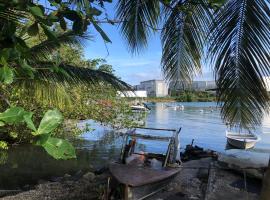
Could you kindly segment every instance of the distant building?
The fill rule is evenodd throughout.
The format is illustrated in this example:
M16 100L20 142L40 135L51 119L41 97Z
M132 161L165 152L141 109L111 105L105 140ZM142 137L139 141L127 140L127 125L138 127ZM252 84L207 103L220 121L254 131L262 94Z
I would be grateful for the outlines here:
M136 97L143 98L147 97L147 92L145 91L139 90L141 91L124 91L122 92L118 91L117 94L118 96L123 97Z
M163 97L168 95L168 88L165 82L166 81L160 80L150 80L141 82L139 83L141 84L134 86L135 91L136 90L145 90L147 92L147 96L154 97Z
M170 91L174 90L179 91L187 90L202 91L214 89L216 88L216 84L215 81L195 81L191 82L180 81L176 82L171 82L170 85Z

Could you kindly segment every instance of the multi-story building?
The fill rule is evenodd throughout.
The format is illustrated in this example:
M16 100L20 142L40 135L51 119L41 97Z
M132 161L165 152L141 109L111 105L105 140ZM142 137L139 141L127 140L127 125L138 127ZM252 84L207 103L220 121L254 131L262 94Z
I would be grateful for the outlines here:
M134 86L135 91L136 90L145 90L147 92L147 96L154 97L163 97L168 95L168 88L165 82L166 81L160 80L150 80L141 82L139 83L141 84Z
M216 85L215 81L196 81L190 82L180 81L176 83L175 82L171 82L169 87L172 92L173 90L180 91L187 90L202 91L209 90L217 88L216 87Z

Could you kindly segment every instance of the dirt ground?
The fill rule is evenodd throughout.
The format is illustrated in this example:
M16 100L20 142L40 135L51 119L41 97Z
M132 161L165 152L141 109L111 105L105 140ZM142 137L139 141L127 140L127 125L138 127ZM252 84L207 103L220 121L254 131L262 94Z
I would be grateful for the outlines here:
M219 169L213 167L215 162L210 158L204 158L204 159L189 161L183 164L181 172L179 174L168 186L158 193L147 199L150 200L255 200L259 199L259 195L261 187L261 183L260 180L247 178L246 185L245 183L243 174L231 171ZM104 173L101 175L96 175L91 172L88 172L80 177L78 180L74 180L72 176L66 175L56 182L47 182L38 184L34 189L16 194L11 194L0 199L3 200L92 200L103 199L107 181L108 173ZM210 163L212 167L209 171Z

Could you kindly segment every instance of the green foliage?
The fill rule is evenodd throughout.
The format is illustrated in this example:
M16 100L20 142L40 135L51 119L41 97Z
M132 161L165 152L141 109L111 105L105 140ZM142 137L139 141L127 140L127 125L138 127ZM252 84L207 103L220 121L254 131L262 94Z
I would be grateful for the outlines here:
M3 141L0 140L0 150L3 149L8 149L8 145L7 142Z
M66 140L50 137L49 137L47 141L42 145L47 152L56 159L65 159L76 158L75 150L73 146L68 142Z
M46 112L42 120L41 121L39 126L36 132L35 131L35 135L45 134L49 134L57 127L62 123L63 119L62 114L57 110L50 110Z
M0 81L1 81L5 84L10 84L12 83L14 78L14 74L11 68L7 66L7 65L3 59L2 62L1 62L3 66L0 69Z
M168 0L150 1L130 0L120 0L117 4L117 15L120 21L124 21L120 25L120 29L123 36L132 52L138 52L146 47L151 34L157 30L161 30L162 54L162 67L166 79L174 83L178 81L190 81L196 74L201 72L201 63L203 56L210 59L211 66L214 66L214 73L217 84L217 100L222 108L221 113L223 120L227 122L231 125L239 125L244 128L248 128L257 126L261 124L263 116L270 108L269 97L266 86L263 80L263 76L269 76L270 72L269 61L270 37L269 15L270 11L270 4L269 0L212 0L192 1ZM193 96L187 93L187 100L192 100Z
M118 88L126 88L127 84L120 80L112 74L109 65L100 70L95 66L93 68L91 61L82 59L82 54L79 47L84 39L90 39L85 33L89 24L92 23L103 39L109 42L110 40L99 25L96 18L101 14L100 8L102 10L106 1L100 0L89 1L84 1L87 5L86 9L80 1L49 1L52 9L46 9L44 5L40 5L38 1L5 1L0 3L0 24L1 28L0 37L0 95L1 99L0 109L5 112L0 113L1 139L3 138L2 147L3 149L5 144L14 143L32 142L43 147L51 155L57 159L66 159L75 157L75 151L71 144L64 140L53 137L57 133L52 133L58 129L63 120L61 113L56 110L51 110L59 100L61 95L68 98L67 90L75 85L92 85L96 82L99 84L114 86ZM47 98L41 101L35 96L44 95L44 90L47 90ZM68 99L61 107L66 107L71 105ZM43 112L49 109L42 118ZM39 128L34 125L40 122ZM70 21L67 27L66 20ZM31 91L36 95L30 95ZM68 30L71 26L73 30ZM26 125L30 130L26 129Z
M24 118L24 116L29 114L29 112L27 112L21 107L12 107L8 109L5 112L1 113L0 114L0 120L6 123L11 124L17 124L23 122Z
M62 114L57 110L48 110L43 117L37 130L32 120L32 112L26 112L23 108L19 107L13 107L8 109L4 112L0 114L0 120L1 120L10 125L18 125L21 123L26 123L28 128L29 128L34 132L28 132L29 136L31 134L33 139L35 140L35 144L41 146L52 156L56 159L68 159L76 157L74 147L69 142L62 139L51 137L54 130L62 123L63 119ZM8 143L4 141L0 141L0 148L4 149L8 149ZM13 138L17 138L18 136L16 132L10 132L10 134Z

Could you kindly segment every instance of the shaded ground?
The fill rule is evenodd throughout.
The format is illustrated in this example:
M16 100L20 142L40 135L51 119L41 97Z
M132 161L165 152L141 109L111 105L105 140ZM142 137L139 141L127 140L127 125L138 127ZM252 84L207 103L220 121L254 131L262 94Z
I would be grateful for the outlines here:
M210 171L207 169L191 169L194 167L208 168L211 162L213 162L211 158L204 158L206 159L196 160L190 161L183 164L183 169L180 173L168 187L161 192L151 197L150 200L255 200L259 199L259 195L261 188L261 182L260 180L248 178L245 186L244 176L241 174L226 170L216 169L211 169ZM247 192L245 189L246 186ZM215 166L211 166L214 168Z
M226 170L217 169L212 165L212 170L208 170L210 163L213 163L212 158L206 158L204 159L189 161L183 164L183 168L179 175L162 191L147 199L150 200L248 200L258 200L261 187L261 183L259 180L246 178L248 179L245 185L243 174L241 174ZM1 200L73 200L85 200L104 199L104 194L108 173L104 173L101 175L95 176L93 173L89 172L79 177L72 177L67 175L54 182L47 182L39 184L34 189L11 196L2 197ZM204 168L199 170L198 167Z
M80 177L79 180L74 180L74 177L67 175L56 182L48 182L39 184L33 189L28 191L22 192L18 194L1 198L1 200L75 200L73 199L82 200L92 200L103 199L102 195L104 194L104 186L106 182L107 178L107 174L96 176L93 173L89 172Z

